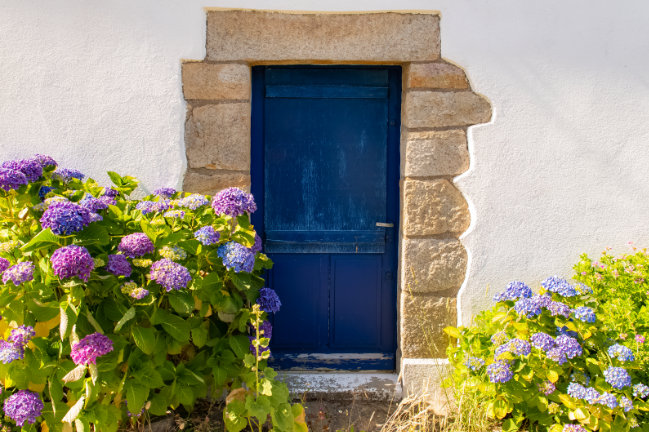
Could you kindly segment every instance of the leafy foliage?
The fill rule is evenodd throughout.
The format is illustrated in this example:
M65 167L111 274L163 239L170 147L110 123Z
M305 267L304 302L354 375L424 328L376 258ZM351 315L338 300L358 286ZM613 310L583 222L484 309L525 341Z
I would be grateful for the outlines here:
M274 431L306 431L302 406L290 404L287 387L275 379L276 373L266 365L270 351L251 353L250 344L267 348L269 340L257 330L268 314L254 305L264 281L260 274L273 265L262 252L254 252L254 270L240 273L225 265L217 253L220 246L232 241L251 249L256 235L247 213L236 217L215 213L206 197L176 193L170 198L149 195L142 200L128 199L138 180L109 171L114 189L103 188L91 179L82 182L80 173L57 170L52 160L36 181L0 190L0 255L10 267L21 262L34 263L33 278L17 284L7 277L0 287L0 337L4 337L0 355L5 363L0 364L1 403L23 389L36 394L45 405L32 423L25 422L21 430L69 431L72 424L79 431L116 431L126 421L136 422L140 415L163 415L181 405L191 411L197 399L209 395L218 399L227 391L229 401L224 417L229 431L240 431L244 425L271 423ZM90 209L91 223L82 218L83 229L58 236L49 228L43 229L40 219L56 201L72 202ZM82 246L93 259L87 281L72 273L54 272L52 257L55 251L70 245ZM110 258L122 254L119 244L124 237L141 232L155 245L155 251L136 258ZM98 334L106 336L100 349L88 343L76 358L80 365L72 361L71 353L82 348L81 338ZM193 235L198 229L210 226L219 240L205 245ZM34 329L35 336L20 346L10 341L22 326ZM68 223L71 212L62 215L52 213L52 223ZM22 347L22 358L8 359L3 353ZM63 261L58 266L74 266L76 261ZM21 271L9 267L4 274Z

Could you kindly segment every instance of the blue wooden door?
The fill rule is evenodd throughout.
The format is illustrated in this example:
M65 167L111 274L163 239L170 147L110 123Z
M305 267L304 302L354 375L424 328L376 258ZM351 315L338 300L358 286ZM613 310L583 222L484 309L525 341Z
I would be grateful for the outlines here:
M252 191L260 207L252 220L263 240L264 250L276 264L268 275L269 286L276 290L282 300L282 309L275 317L271 343L272 363L281 368L312 368L393 370L395 366L396 336L396 274L398 211L399 150L401 71L399 67L363 67L270 66L253 68Z

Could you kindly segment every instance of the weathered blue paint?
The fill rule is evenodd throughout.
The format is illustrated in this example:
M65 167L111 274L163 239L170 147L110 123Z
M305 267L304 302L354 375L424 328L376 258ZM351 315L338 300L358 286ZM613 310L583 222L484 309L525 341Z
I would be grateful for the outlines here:
M263 239L265 251L276 264L268 275L269 285L277 291L283 303L282 310L275 316L271 347L273 364L282 368L374 369L391 370L395 368L396 334L396 274L398 211L399 149L401 74L400 67L286 66L253 67L252 134L252 189L260 209L253 216L253 223ZM393 228L377 226L377 221L395 224Z

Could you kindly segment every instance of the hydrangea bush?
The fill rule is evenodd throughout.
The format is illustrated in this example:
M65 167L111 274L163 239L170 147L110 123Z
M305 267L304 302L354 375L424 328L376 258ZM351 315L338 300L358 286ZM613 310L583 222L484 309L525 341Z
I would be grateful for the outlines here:
M645 371L638 359L638 347L619 338L619 334L608 328L602 318L609 313L590 287L582 283L571 283L557 276L545 279L536 293L524 282L514 281L494 297L495 307L477 315L473 326L456 328L450 327L445 330L454 340L447 352L454 372L448 382L461 392L469 392L485 404L488 417L503 420L503 431L522 430L559 432L582 431L649 431L648 403L649 389Z
M0 400L6 425L14 424L26 431L45 430L49 431L76 430L116 431L121 423L137 421L140 416L163 415L181 405L190 411L198 397L227 395L224 415L227 430L238 432L248 425L259 429L269 422L275 431L306 431L303 407L290 404L287 387L275 379L276 373L267 366L269 341L272 331L268 317L279 310L281 302L260 276L273 265L261 251L259 240L249 222L249 214L257 209L251 195L238 189L225 189L212 198L163 188L139 201L128 198L138 181L109 172L114 187L103 187L76 170L58 168L52 157L37 155L30 159L3 162L0 166L0 364Z

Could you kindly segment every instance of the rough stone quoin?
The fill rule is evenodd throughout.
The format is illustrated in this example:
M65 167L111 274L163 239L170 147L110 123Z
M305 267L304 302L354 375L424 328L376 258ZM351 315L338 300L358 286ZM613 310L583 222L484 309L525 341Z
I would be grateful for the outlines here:
M402 292L400 304L400 331L402 343L401 348L403 357L414 358L429 358L444 357L446 348L448 344L448 337L443 333L443 329L448 326L455 326L457 322L457 299L450 297L437 297L433 295L424 295Z
M182 64L182 71L183 89L184 95L187 100L249 100L251 92L251 72L249 66L242 64L215 64L200 62L187 62Z
M451 89L464 90L469 89L469 83L465 73L462 69L449 63L437 62L431 63L416 63L410 64L405 67L405 74L404 87L409 88L444 89Z
M490 103L483 97L470 91L448 92L416 90L406 92L404 104L404 125L408 128L425 128L460 127L489 122L492 113Z
M207 60L214 61L278 62L285 61L317 61L330 63L353 62L397 63L436 60L440 55L439 18L438 13L396 12L343 13L293 13L245 10L207 10Z
M418 177L451 176L458 175L466 171L469 167L470 159L468 150L466 133L462 129L457 130L435 131L408 131L403 134L402 143L405 147L405 156L403 172L405 177Z
M250 187L250 174L246 171L212 171L201 169L197 170L188 170L185 176L183 188L186 192L197 193L209 195L213 195L223 189L230 187L237 187L249 191Z
M418 180L406 179L403 184L403 199L404 217L403 224L405 236L421 236L441 234L446 232L457 233L462 233L468 228L470 221L470 216L467 203L461 193L448 181L444 179L432 180Z
M447 239L429 238L406 238L402 239L402 248L401 277L402 285L401 290L411 293L438 293L442 292L447 296L456 295L459 290L464 279L467 262L467 253L459 240L452 238Z
M242 171L249 171L250 165L250 103L223 103L193 107L186 123L185 137L187 158L189 168L203 168Z

